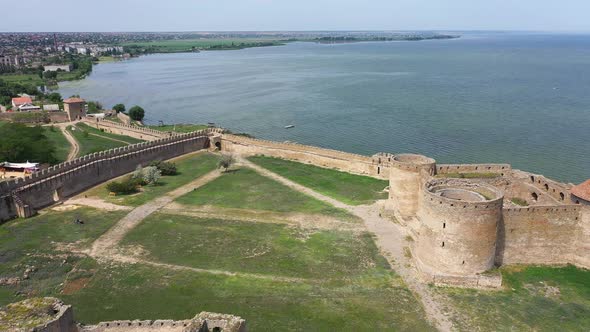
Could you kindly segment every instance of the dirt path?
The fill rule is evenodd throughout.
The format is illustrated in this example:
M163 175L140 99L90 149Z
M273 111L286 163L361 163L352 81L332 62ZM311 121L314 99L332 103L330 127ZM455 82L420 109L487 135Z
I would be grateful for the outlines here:
M90 256L97 257L103 256L109 254L109 250L113 250L126 234L140 223L147 217L170 203L175 199L215 179L221 175L220 171L214 170L199 178L168 193L134 209L94 242L90 251Z
M322 282L317 280L293 277L278 276L243 272L236 272L221 270L196 268L187 266L163 263L151 261L129 255L117 254L113 254L99 258L101 259L126 264L137 264L137 263L178 271L190 271L194 272L228 276L239 276L251 278L268 280L286 282Z
M66 161L70 161L74 159L78 156L80 150L80 146L76 140L67 129L67 126L71 125L69 123L65 124L59 124L57 125L60 129L65 137L67 139L71 146L70 150L67 157Z
M428 285L422 282L412 260L404 255L404 248L407 244L404 238L407 234L402 227L380 216L381 205L377 203L369 206L350 206L313 190L298 184L242 158L238 158L239 163L253 169L262 175L273 179L291 188L320 200L349 211L363 220L366 228L377 236L377 244L392 266L422 303L428 318L435 327L441 331L451 331L453 327L452 323L442 309L441 303L436 294L429 289Z

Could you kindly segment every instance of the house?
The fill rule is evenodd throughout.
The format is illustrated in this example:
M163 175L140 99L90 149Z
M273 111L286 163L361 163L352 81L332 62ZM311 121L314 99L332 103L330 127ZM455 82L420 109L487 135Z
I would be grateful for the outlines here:
M7 108L5 106L1 105L0 106L0 112L6 112L7 110Z
M57 104L46 104L48 105L43 105L43 110L46 111L51 112L60 111L59 105Z
M73 97L64 100L64 110L68 115L69 121L74 121L86 116L86 104L85 100L77 97Z
M23 177L34 172L39 170L39 163L31 163L27 161L26 163L18 163L4 162L0 162L0 179L8 179L18 177Z
M32 102L33 102L31 97L15 97L17 98L12 98L12 108L15 109L19 108L21 105L28 104L32 104Z
M44 72L48 72L61 70L66 72L70 72L72 69L72 65L70 64L66 65L48 65L44 66Z
M34 105L31 103L26 103L19 106L18 105L18 110L22 112L40 111L41 109L41 107Z

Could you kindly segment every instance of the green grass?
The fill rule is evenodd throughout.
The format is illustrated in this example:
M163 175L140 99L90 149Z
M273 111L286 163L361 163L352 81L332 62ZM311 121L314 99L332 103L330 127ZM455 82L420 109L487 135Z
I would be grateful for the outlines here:
M98 130L100 129L95 128L83 123L79 123L75 125L81 129L90 133L100 135L104 137L111 138L119 140L124 141L130 144L135 144L139 143L144 142L144 140L124 135L120 135L111 133L104 131Z
M526 206L530 205L526 202L526 200L516 197L510 199L512 203L513 203L520 206Z
M590 329L590 271L577 268L573 266L559 267L509 267L500 269L506 290L498 291L483 291L449 288L442 288L437 290L450 297L451 301L464 316L460 319L455 319L455 323L458 329L468 331L474 330L487 331L586 331Z
M465 178L469 179L476 178L494 178L501 177L501 174L497 173L443 173L441 174L437 174L436 177L441 178Z
M106 186L108 182L93 188L83 193L85 195L98 197L112 203L129 206L139 206L168 192L190 182L211 171L216 169L219 156L207 153L200 153L182 157L175 160L177 168L178 174L174 176L165 176L161 178L157 185L143 187L143 191L139 193L131 195L110 196Z
M351 217L346 211L334 207L328 204L306 195L298 192L271 179L263 176L248 168L241 168L229 172L201 187L177 199L178 203L189 205L210 205L228 208L235 208L284 212L295 212L325 214L347 219Z
M254 163L291 180L318 192L351 205L370 204L379 199L383 199L387 198L387 194L382 190L388 186L388 181L338 171L276 158L261 156L255 156L248 159Z
M45 134L50 141L54 143L55 151L54 155L58 161L58 162L62 162L66 160L68 155L71 148L71 145L62 132L60 128L54 127L45 127Z
M21 277L27 266L35 266L36 270L29 279L23 280L18 286L12 287L4 286L0 288L0 295L8 293L8 297L0 296L0 306L23 297L15 295L16 291L28 296L43 296L53 294L61 289L60 284L65 280L66 276L80 261L80 257L70 256L66 258L53 256L59 252L57 245L75 244L80 248L88 248L92 241L104 233L117 221L124 216L126 212L112 212L97 210L90 208L80 208L75 210L63 212L52 211L27 219L17 219L0 225L0 277ZM82 226L73 222L78 218L85 222Z
M80 146L79 156L83 156L89 154L115 148L129 145L141 141L130 137L101 132L101 131L78 122L75 127L76 130L72 130L72 125L67 128L74 137ZM126 143L109 139L109 137L125 141ZM95 133L101 136L90 135L90 133ZM84 133L88 131L88 135Z
M167 132L171 132L186 133L200 130L205 129L209 126L206 125L192 124L178 124L174 125L151 125L147 127L156 130Z
M425 320L423 311L410 291L399 283L399 279L388 272L375 273L356 279L354 283L328 284L312 284L275 281L241 277L168 270L137 264L98 269L88 286L73 295L60 297L67 303L74 305L77 320L87 324L118 319L187 319L202 311L228 313L240 316L246 320L249 331L299 331L303 330L324 331L383 331L388 330L433 331Z
M45 81L36 74L4 74L0 75L0 80L2 80L6 82L24 84L40 85L44 85Z
M239 49L243 48L254 47L278 45L282 45L282 43L274 39L268 38L254 38L250 39L242 38L238 38L234 39L194 39L172 40L165 40L149 42L133 42L122 44L133 48L143 48L153 52L164 53L193 51L193 49L202 50L231 49Z
M128 245L140 245L149 252L150 259L173 264L201 268L305 278L347 278L365 273L369 267L385 270L389 269L388 263L380 254L369 233L358 234L348 231L314 230L302 229L283 224L259 223L213 219L202 219L185 216L159 213L152 215L128 235L122 243Z

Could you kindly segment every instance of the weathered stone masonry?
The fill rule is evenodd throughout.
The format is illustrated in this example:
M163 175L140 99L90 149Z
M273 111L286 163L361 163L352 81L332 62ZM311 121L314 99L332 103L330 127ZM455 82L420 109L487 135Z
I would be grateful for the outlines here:
M0 222L18 216L27 217L35 213L35 210L50 205L110 179L131 172L139 165L145 165L156 159L168 159L209 147L209 137L217 131L210 129L201 131L118 148L89 155L48 168L25 178L18 178L10 181L0 182Z

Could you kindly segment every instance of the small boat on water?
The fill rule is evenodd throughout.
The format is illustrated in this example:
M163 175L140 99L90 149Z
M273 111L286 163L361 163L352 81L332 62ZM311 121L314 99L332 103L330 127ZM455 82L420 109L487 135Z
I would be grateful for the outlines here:
M283 128L287 129L293 128L296 126L292 125L288 125Z

